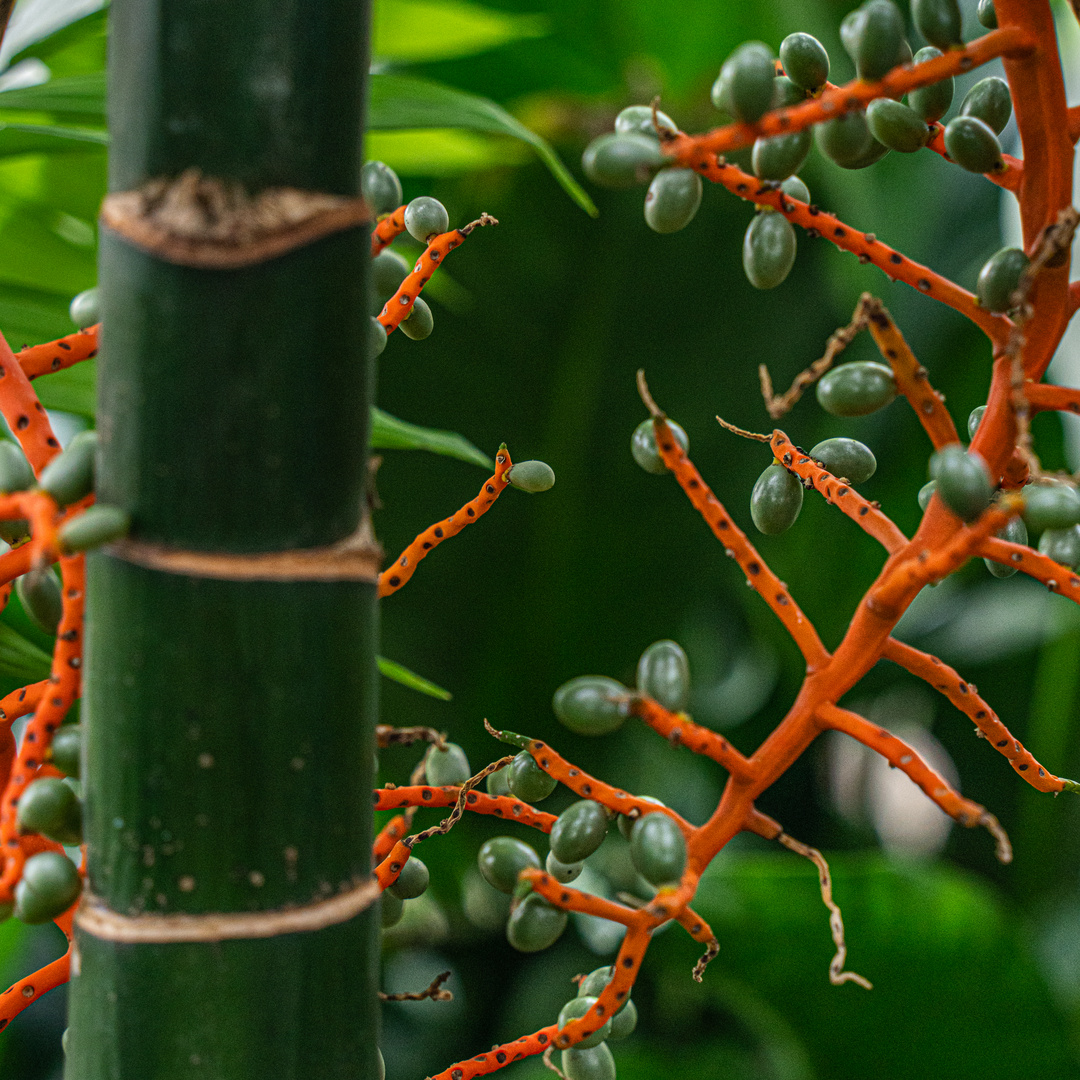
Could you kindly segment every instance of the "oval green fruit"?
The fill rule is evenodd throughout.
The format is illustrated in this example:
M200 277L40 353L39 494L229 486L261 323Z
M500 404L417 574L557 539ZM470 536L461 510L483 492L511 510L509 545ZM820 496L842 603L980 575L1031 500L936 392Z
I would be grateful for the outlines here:
M1046 529L1040 539L1038 548L1039 552L1061 564L1075 570L1080 566L1080 525L1074 525L1064 529Z
M404 214L404 222L407 230L414 239L426 245L432 237L449 232L449 218L447 210L440 201L428 196L419 196L407 205Z
M987 407L985 406L977 406L969 415L967 423L967 427L970 438L974 438L976 432Z
M795 261L797 243L794 229L789 221L779 213L758 213L751 221L744 236L743 251L743 265L747 278L754 287L764 290L777 287L786 279Z
M79 329L85 329L100 322L100 296L98 288L94 287L79 293L72 300L69 307L69 314L72 321Z
M868 81L878 81L904 59L906 45L904 19L896 5L889 0L869 0L859 9L863 15L854 25L852 34L853 56L859 78Z
M948 508L964 522L972 522L989 506L993 491L993 485L985 463L979 455L967 451L959 444L951 444L934 454L930 461L930 474L937 483L937 493Z
M50 567L37 570L32 570L16 579L15 590L26 614L41 629L51 635L55 635L62 615L63 599L59 580Z
M1013 517L1005 527L996 534L998 538L1017 544L1028 545L1028 535L1026 525L1021 517ZM1016 567L1006 564L999 563L989 559L984 559L985 566L993 576L1004 579L1013 576L1017 571ZM1044 533L1044 538L1049 534ZM1080 528L1077 535L1080 536Z
M952 102L954 93L954 79L950 77L937 82L908 92L908 104L926 123L933 123L940 119L948 110ZM943 55L940 50L932 46L928 46L919 50L913 57L914 63L921 63Z
M376 1048L377 1054L377 1069L378 1071L377 1080L385 1080L385 1064L381 1049Z
M640 814L634 816L630 816L625 814L620 814L617 819L617 826L621 835L629 842L633 827L640 818ZM645 802L656 806L663 807L664 803L657 799L649 796L639 796L639 801Z
M506 933L510 945L519 951L529 953L540 951L554 944L565 928L568 920L567 913L553 906L537 893L530 893L512 910L507 924Z
M53 497L61 508L81 499L94 490L95 458L97 446L97 435L95 431L82 431L72 439L67 448L51 460L41 472L38 483L41 489Z
M126 536L130 527L130 516L118 507L97 503L62 524L58 532L59 548L65 555L88 551Z
M659 141L659 134L656 124L676 132L679 128L670 117L660 110L656 110L655 121L652 106L634 105L623 109L616 117L614 128L616 134L635 134L644 135Z
M411 267L399 253L390 249L385 249L371 261L371 278L374 297L373 303L379 311L383 306L396 292L410 272Z
M600 186L612 188L627 188L649 181L656 171L670 162L664 155L656 138L641 134L632 133L622 134L611 132L594 139L585 149L582 159L583 170L589 179Z
M801 481L781 465L773 463L760 475L753 488L750 504L753 522L759 531L767 535L776 535L785 531L793 525L802 508L804 490Z
M1046 485L1029 485L1023 490L1024 500L1023 517L1029 529L1035 532L1041 532L1047 529L1067 529L1074 525L1080 524L1080 498L1075 487L1064 484L1048 484Z
M997 252L982 267L976 284L975 293L979 305L993 312L1008 312L1013 306L1012 297L1019 285L1021 276L1031 262L1020 248L1006 248Z
M805 101L807 97L806 92L794 82L785 76L775 76L774 82L773 98L771 108L776 109L787 108Z
M838 166L849 169L859 168L878 145L871 135L864 112L854 110L816 126L814 136L817 147L822 154Z
M694 218L701 203L703 184L701 176L691 168L662 168L652 180L646 194L644 206L644 218L650 229L661 234L669 234L681 230Z
M361 170L361 193L375 215L379 216L390 213L402 204L403 198L401 183L394 170L381 161L373 160L365 163Z
M549 490L555 485L555 475L551 467L542 461L534 460L528 460L513 464L507 474L508 482L516 489L531 493L537 493Z
M783 180L797 172L808 156L812 143L812 131L808 128L797 132L765 138L760 138L755 141L752 152L752 167L755 174L765 180Z
M539 869L541 865L538 854L531 846L516 838L508 836L498 836L485 841L478 853L478 866L481 874L488 883L501 892L512 894L517 886L519 873L526 868Z
M808 189L804 182L797 176L790 176L782 181L781 186L781 191L790 198L808 204L810 201L810 194Z
M401 921L404 913L404 901L389 890L384 890L380 897L380 924L383 929L389 929Z
M839 417L856 417L870 414L887 405L896 397L897 389L894 375L889 367L874 361L857 361L840 365L827 372L817 384L816 393L818 402L826 412Z
M369 321L369 329L368 352L369 359L373 360L380 356L385 349L388 339L386 329L373 315Z
M559 1014L557 1023L560 1029L564 1028L570 1021L578 1019L584 1016L597 1000L596 996L577 996L566 1003ZM591 1034L574 1044L576 1048L587 1049L597 1046L608 1038L612 1029L612 1022L610 1018L605 1021Z
M51 744L51 763L67 776L78 779L81 772L82 729L80 724L65 724L56 731Z
M959 116L972 116L982 121L996 134L1000 134L1007 125L1012 114L1012 101L1008 83L999 77L988 77L973 85L964 98L959 111Z
M739 121L753 124L772 107L774 90L775 64L772 52L764 43L754 41L741 44L724 63L712 91L712 103Z
M678 882L686 866L687 852L685 839L680 828L672 818L660 811L643 816L636 822L631 832L630 843L631 858L638 872L650 883L658 886Z
M69 846L76 845L82 842L82 809L80 801L72 787L60 779L52 777L34 780L25 790L19 800L17 814L19 826L26 831L35 832Z
M613 1056L605 1041L590 1049L580 1049L573 1047L563 1051L561 1055L561 1067L568 1080L616 1080L616 1069Z
M642 654L637 665L636 684L639 691L656 701L670 712L679 712L685 709L689 698L690 678L688 659L684 650L673 640L660 640L650 645Z
M525 802L534 803L544 800L553 793L557 785L557 781L542 770L528 751L521 751L507 768L510 794Z
M413 340L422 340L428 337L433 331L433 314L430 307L422 297L415 297L409 316L400 323L400 329L408 337Z
M425 767L427 784L434 786L458 786L466 782L471 776L471 769L465 752L459 745L447 742L445 751L434 747L430 750Z
M986 123L973 116L957 116L946 125L944 135L945 146L950 158L963 168L976 173L984 174L1001 171L1004 167L1001 146L994 132Z
M508 782L508 768L504 767L488 775L485 780L485 786L488 793L495 797L502 797L509 796L510 792Z
M560 862L568 864L583 861L595 852L606 837L610 820L607 811L601 804L589 799L583 799L572 804L556 819L550 834L550 850Z
M980 23L985 27L989 29L997 29L998 25L995 7L994 6L994 0L979 0L977 11L977 17Z
M890 149L903 153L914 153L926 145L932 133L927 124L915 110L897 101L887 98L878 98L871 102L867 109L866 116L870 131L874 138Z
M611 1020L612 1025L611 1032L608 1038L609 1041L619 1041L629 1036L636 1028L638 1020L638 1014L635 1004L631 999L627 999L622 1007Z
M0 493L7 494L27 490L35 483L34 472L20 446L7 439L0 439Z
M937 487L936 481L932 480L922 486L919 491L917 497L918 504L921 510L925 512Z
M628 713L629 693L625 686L615 680L602 676L581 676L570 680L559 687L553 696L553 709L560 722L574 732L583 735L606 735L618 730L624 722ZM578 861L572 859L562 861Z
M570 863L563 863L555 858L554 854L549 852L545 861L545 870L556 880L562 884L570 883L580 876L584 868L584 862Z
M853 485L857 485L871 478L876 470L876 458L868 446L854 439L839 437L825 440L814 446L809 453L810 457L821 464L827 471Z
M665 474L668 470L656 445L654 425L652 419L645 419L634 430L631 442L631 453L636 463L647 472L657 475ZM687 434L680 425L668 419L667 424L684 452L688 452L689 442Z
M600 996L612 978L613 970L612 965L606 965L594 970L579 981L578 988L578 997L590 996L595 998Z
M917 29L929 43L943 50L963 43L961 14L957 0L911 0L912 19Z
M426 864L414 856L409 856L396 881L388 889L392 894L402 900L412 899L420 896L427 890L430 880L430 874Z
M15 915L25 923L38 924L47 922L68 910L77 899L82 889L82 880L78 870L72 861L60 853L48 851L35 854L26 860L22 876L15 889Z
M801 32L797 32L788 35L780 45L779 55L787 77L804 90L813 92L823 86L828 79L830 68L830 61L827 50L816 38L809 34Z

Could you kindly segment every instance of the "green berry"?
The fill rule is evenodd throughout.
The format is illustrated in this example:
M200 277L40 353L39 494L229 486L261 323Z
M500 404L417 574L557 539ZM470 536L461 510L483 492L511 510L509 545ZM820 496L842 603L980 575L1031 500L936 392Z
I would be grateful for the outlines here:
M97 434L93 431L83 431L73 438L67 448L50 461L41 472L39 479L39 487L54 498L59 506L64 507L81 499L92 492L94 487L95 457L97 446Z
M1013 308L1012 297L1019 285L1021 276L1031 262L1020 248L1006 248L997 252L982 267L976 284L975 293L979 305L993 312L1007 312Z
M989 29L997 29L998 25L995 7L994 6L994 0L979 0L977 11L977 17L980 23L985 27Z
M541 864L537 852L529 845L513 837L507 836L499 836L487 840L481 847L478 854L478 866L481 874L488 883L501 892L512 894L517 886L519 873L526 868L540 869Z
M1046 529L1040 539L1038 550L1043 554L1061 564L1075 570L1080 564L1080 525L1074 525L1064 529Z
M568 917L566 912L554 907L537 893L530 893L511 911L506 930L507 938L512 947L522 952L530 953L540 951L555 943L567 925Z
M826 412L839 417L854 417L867 415L889 404L897 394L895 378L890 368L876 361L856 361L833 368L818 382L816 392L818 402Z
M421 196L411 201L406 207L404 214L404 221L407 230L412 237L423 244L427 244L431 238L449 231L449 217L446 208L438 200L428 196Z
M826 83L830 70L830 61L826 49L816 38L807 33L797 32L788 35L780 45L779 55L787 77L805 91L815 91Z
M917 29L929 43L943 50L963 43L961 14L957 0L911 0L912 19Z
M679 712L685 709L689 698L690 676L688 660L685 652L675 641L661 640L650 645L642 654L637 665L636 684L639 691L656 701L670 712Z
M120 508L99 503L89 507L81 514L65 522L58 531L59 547L65 555L88 551L126 536L130 527L130 516Z
M583 861L597 850L607 834L609 823L608 812L601 804L591 800L584 799L572 804L558 818L552 827L550 835L550 850L560 862L568 864Z
M25 790L19 800L18 809L18 822L21 829L28 832L35 832L69 846L82 843L82 809L80 801L72 787L61 779L51 777L34 780Z
M1080 498L1074 486L1063 484L1050 484L1046 485L1029 485L1023 490L1024 500L1023 517L1029 529L1037 533L1049 529L1059 530L1069 528L1080 523Z
M632 817L621 813L617 819L617 826L623 838L629 841L634 826L640 818L640 815ZM664 803L657 799L649 796L640 796L639 801L645 802L659 807L663 807Z
M810 457L821 464L827 471L853 485L857 485L871 478L876 470L876 458L868 446L854 439L839 437L826 440L815 445L809 453Z
M867 107L866 118L870 131L874 138L890 149L903 153L914 153L926 145L932 133L927 124L915 110L897 101L887 98L877 98Z
M15 889L15 915L25 923L38 924L47 922L68 910L77 899L82 889L82 880L78 870L72 861L60 853L48 851L31 856L24 865L22 877Z
M440 750L435 746L430 750L425 767L427 783L433 786L458 786L465 783L472 775L470 766L465 752L458 744L446 743L446 750Z
M996 534L998 538L1017 544L1028 545L1028 535L1026 525L1021 517L1013 517L1005 527ZM1007 578L1013 576L1017 571L1016 567L1010 565L999 563L989 559L984 559L984 563L991 574L998 578ZM1051 533L1047 532L1042 535L1044 540ZM1076 533L1080 538L1080 528Z
M630 854L635 867L647 881L657 886L678 882L685 868L687 855L685 839L680 828L672 818L660 811L643 816L636 822L631 832L630 843Z
M754 486L750 500L751 516L757 529L765 535L775 535L784 532L794 524L802 508L804 491L801 481L781 465L773 463L760 475Z
M628 714L629 692L620 682L603 676L580 676L565 683L556 690L553 699L553 709L560 722L579 735L606 735L620 729ZM562 861L578 861L572 859Z
M379 310L396 292L410 272L411 267L399 253L390 249L385 249L371 261L372 288L375 302Z
M968 171L983 174L1000 171L1005 167L1001 146L994 131L983 121L973 116L957 116L946 125L944 136L946 149L951 159Z
M646 194L644 206L644 218L650 229L661 234L669 234L680 230L688 224L696 214L702 199L703 184L701 176L692 169L671 167L659 170L653 179Z
M485 780L486 789L489 794L495 797L502 797L509 796L510 792L508 782L508 768L502 768L488 775Z
M986 406L977 406L969 415L967 423L967 427L970 438L974 438L979 425L986 410Z
M801 167L809 153L813 137L810 128L801 131L765 138L760 138L755 141L752 152L752 165L755 175L766 180L783 180L795 173Z
M896 5L889 0L870 0L857 10L857 16L849 26L849 38L844 42L854 60L859 78L868 81L876 81L882 78L894 67L904 61L906 41L904 19Z
M404 913L404 901L389 890L384 890L380 897L380 924L383 929L389 929L401 921Z
M593 140L585 149L582 159L582 168L588 178L598 185L611 188L629 188L649 181L656 171L669 163L655 136L633 133L606 133Z
M376 1048L377 1054L377 1061L378 1075L377 1080L385 1080L386 1071L385 1070L385 1064L381 1049Z
M524 802L535 803L543 800L552 794L557 786L557 781L542 770L528 751L521 751L514 759L508 768L508 783L511 794Z
M426 864L414 856L409 856L396 881L388 889L392 894L402 900L412 899L420 896L427 890L430 880L430 874Z
M564 1028L570 1021L578 1019L584 1016L597 1000L596 996L577 996L566 1003L559 1014L557 1023L560 1029ZM575 1048L588 1049L597 1046L605 1041L611 1033L612 1023L610 1018L601 1024L594 1032L575 1044Z
M922 486L919 491L917 497L918 504L921 510L925 512L930 502L937 487L936 481L932 480Z
M556 859L553 853L549 852L545 861L545 870L561 884L568 884L580 876L584 868L584 862L564 863Z
M365 163L361 171L361 193L375 215L379 216L390 213L402 204L403 198L401 183L394 170L382 162L373 160Z
M785 195L792 199L805 203L809 203L810 199L810 194L808 189L804 182L797 176L791 176L782 181L780 186Z
M408 337L413 340L422 340L428 337L433 331L433 315L430 307L422 297L415 297L409 316L400 323L400 329Z
M743 251L743 265L747 278L754 287L765 290L777 287L786 279L794 263L797 245L794 229L789 221L779 213L763 213L756 215L750 223L744 236Z
M577 997L583 997L590 996L595 998L600 996L603 991L611 980L614 971L610 964L602 967L595 969L579 981Z
M80 724L65 724L56 731L51 744L51 760L53 765L67 776L78 779L81 772L81 758L82 730Z
M652 419L645 419L634 430L631 442L631 453L636 463L647 472L657 475L669 472L656 445L654 425ZM669 419L666 423L684 452L688 452L689 442L687 434L680 425Z
M537 493L549 490L555 485L555 475L552 469L544 462L532 460L515 463L508 472L508 479L510 484L517 489L531 493Z
M814 138L820 152L839 167L850 169L858 168L877 145L871 134L864 112L853 110L816 126Z
M69 307L69 314L72 321L79 329L85 329L100 322L100 298L98 288L94 287L79 293L72 300Z
M808 98L806 92L794 82L785 76L776 76L773 83L774 87L771 108L776 109L787 108L803 102Z
M561 1067L568 1080L616 1080L616 1069L613 1056L605 1041L596 1046L586 1050L573 1047L563 1051L561 1055Z
M774 94L775 63L771 50L762 42L747 42L737 48L724 63L712 91L713 103L739 121L751 124L756 122L771 108Z
M55 635L62 615L63 600L60 582L55 573L49 567L38 570L33 570L19 577L15 584L15 590L26 614L41 629L51 635Z
M20 446L8 439L0 439L0 492L6 494L28 490L35 482L34 472Z
M369 359L373 360L382 354L387 344L387 333L385 328L374 316L370 318L368 349Z
M952 103L954 91L954 79L950 77L937 82L908 92L908 105L927 123L936 122L946 113ZM932 46L928 46L919 50L913 57L914 63L921 63L943 55L940 50Z
M989 506L993 491L993 485L985 463L979 455L967 451L959 444L951 444L933 455L930 462L930 474L937 483L937 493L948 508L964 522L972 522Z
M988 77L973 85L964 98L959 111L959 116L971 116L983 121L995 134L1000 134L1007 125L1012 114L1012 101L1009 87L1006 81L998 77Z
M607 1041L619 1041L629 1036L636 1028L638 1020L638 1014L635 1004L631 999L627 999L622 1007L612 1019L612 1029Z
M643 105L634 105L623 109L616 118L614 128L616 134L637 134L646 136L659 141L659 134L657 130L652 107ZM657 109L655 120L663 127L673 131L679 130L673 120L663 112Z

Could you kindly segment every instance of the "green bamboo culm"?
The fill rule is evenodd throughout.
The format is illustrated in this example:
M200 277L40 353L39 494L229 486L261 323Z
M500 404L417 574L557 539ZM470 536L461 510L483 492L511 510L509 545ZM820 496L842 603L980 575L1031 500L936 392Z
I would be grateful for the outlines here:
M129 538L89 555L84 734L88 883L76 928L77 959L72 972L65 1080L311 1080L369 1080L377 1075L377 932L371 909L340 917L370 878L372 769L376 708L374 571L313 574L288 568L362 532L372 371L367 361L369 229L354 223L228 268L177 257L123 228L102 228L100 267L103 330L99 373L97 499L130 515ZM120 193L166 191L164 227L179 219L220 237L229 233L234 204L279 188L353 200L359 195L370 0L229 0L113 0L110 11L110 201ZM182 176L199 188L199 198L183 204ZM298 930L298 913L325 913Z

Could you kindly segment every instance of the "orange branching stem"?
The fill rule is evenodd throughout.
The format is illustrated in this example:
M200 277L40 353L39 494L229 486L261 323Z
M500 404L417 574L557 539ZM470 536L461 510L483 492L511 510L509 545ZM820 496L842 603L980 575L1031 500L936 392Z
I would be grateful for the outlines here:
M469 791L465 801L465 809L479 814L498 817L534 828L545 833L549 832L556 819L554 815L536 809L530 805L510 796L494 796L478 791ZM416 785L376 789L374 810L402 809L406 807L439 808L457 805L461 789L452 786L442 787Z
M1033 383L1029 382L1024 384L1023 391L1029 410L1033 413L1041 411L1056 411L1080 413L1080 390L1071 388L1042 383Z
M29 379L35 378L70 367L79 362L96 357L98 349L99 323L86 329L40 345L25 348L14 355Z
M417 536L393 564L380 574L378 592L379 597L391 595L406 584L411 578L419 562L434 548L448 538L457 534L487 512L510 482L508 476L512 463L508 450L503 444L496 457L496 471L484 484L479 494L450 517L433 525Z
M1068 131L1068 135L1070 139L1074 144L1080 140L1080 106L1073 106L1068 109L1067 113Z
M643 695L639 695L630 702L630 711L673 745L687 747L696 753L708 757L719 764L733 775L745 775L749 764L746 758L721 735L692 721L686 713L671 713L657 702Z
M996 185L1014 193L1018 192L1022 182L1023 174L1023 161L1011 155L1002 154L1005 166L1001 171L984 174L986 178ZM944 141L944 126L940 122L933 124L934 132L925 146L948 161L952 160L947 151Z
M406 231L404 215L407 206L403 205L379 220L372 231L371 242L371 253L373 258L379 254L399 236Z

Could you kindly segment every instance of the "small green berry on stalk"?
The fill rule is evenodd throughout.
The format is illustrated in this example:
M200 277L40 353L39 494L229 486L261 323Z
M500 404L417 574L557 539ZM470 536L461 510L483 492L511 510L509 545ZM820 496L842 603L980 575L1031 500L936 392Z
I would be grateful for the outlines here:
M573 1046L561 1053L561 1068L568 1080L616 1080L616 1069L613 1056L606 1042L602 1042L598 1046L587 1049L579 1049Z
M994 131L983 121L973 116L959 116L952 119L945 128L944 137L945 146L950 158L963 168L974 173L985 174L1002 171L1005 167L1001 146Z
M659 141L660 136L656 126L672 131L678 131L677 126L669 116L660 110L656 110L655 115L651 106L635 105L623 109L615 119L615 133L620 135L631 134L644 135Z
M549 852L545 861L545 870L561 884L567 884L577 879L584 869L584 862L564 863L555 858L554 854Z
M787 277L794 264L797 247L796 235L793 227L787 219L778 213L762 213L756 215L747 228L743 245L743 265L747 278L754 287L764 290L778 287Z
M661 475L669 471L656 445L654 422L650 419L645 419L634 430L631 442L631 453L636 463L647 472L657 475ZM667 425L684 452L688 452L689 444L688 435L680 425L669 419Z
M560 1029L564 1028L568 1023L584 1016L597 1001L596 996L577 996L566 1003L559 1014L557 1023ZM594 1033L574 1044L577 1048L588 1049L597 1046L603 1042L609 1037L612 1026L611 1018L600 1023Z
M502 836L489 839L481 847L478 854L478 866L481 874L488 883L503 893L512 894L517 886L519 873L528 868L539 869L541 864L538 854L531 846L514 837Z
M98 288L94 287L79 293L72 300L69 307L69 314L72 321L79 329L85 329L100 322L100 297Z
M948 110L952 102L954 93L954 79L950 77L937 82L908 92L908 104L926 123L933 123L940 119ZM920 63L942 56L942 51L930 45L919 50L913 58L915 63Z
M78 870L72 861L58 852L46 851L32 856L26 860L22 876L15 889L15 916L27 924L40 924L50 921L70 908L78 898L82 888L82 880Z
M780 45L779 55L787 77L806 91L815 91L824 85L828 78L830 70L830 60L825 47L812 35L800 31L788 35Z
M404 221L408 232L416 240L425 244L433 237L449 231L449 217L446 208L438 200L428 196L419 196L407 205L404 214Z
M553 698L553 709L560 722L575 733L583 735L607 735L619 729L629 714L630 693L621 683L604 676L579 676L558 687ZM563 861L578 861L571 859Z
M427 783L433 786L457 786L466 782L472 775L469 763L464 751L459 745L447 742L445 751L433 746L429 752L425 765Z
M433 331L433 314L430 307L422 297L415 297L409 316L400 323L400 328L405 335L413 340L423 340L430 336Z
M810 450L809 455L812 459L820 463L829 472L853 485L863 483L874 475L877 463L874 454L865 444L850 438L837 437L820 442Z
M771 108L774 92L775 64L772 52L764 43L751 41L740 45L724 63L712 90L712 99L715 106L743 123L755 123Z
M684 228L696 214L702 200L703 184L701 176L691 168L663 168L655 175L647 191L644 206L644 215L647 225L655 232L662 234L671 234Z
M427 890L430 880L430 874L426 864L414 856L409 856L397 879L388 889L392 894L402 900L412 899L420 896Z
M657 138L637 133L606 133L593 140L585 149L582 159L582 169L589 179L600 186L617 189L633 187L638 184L648 183L659 169L671 162L664 156Z
M1026 526L1022 518L1014 516L1005 527L996 534L998 538L1017 544L1028 545L1028 534ZM1013 576L1018 570L1015 566L996 562L990 559L984 559L985 566L993 576L1003 579ZM1050 535L1049 531L1043 534L1043 539ZM1080 536L1080 529L1077 529L1077 535Z
M775 535L782 533L792 526L799 515L803 504L804 490L800 479L779 464L772 464L760 475L754 486L751 496L751 515L755 526L762 534Z
M997 252L982 267L976 284L975 293L979 305L991 311L1002 313L1009 311L1014 307L1013 296L1019 286L1022 275L1031 263L1027 256L1020 248L1006 248Z
M558 818L552 827L550 835L550 848L556 859L567 864L583 861L597 850L607 834L610 821L607 810L599 803L592 800L584 799L572 804Z
M530 893L511 911L506 930L507 938L512 947L519 951L528 953L540 951L549 947L559 938L567 925L568 917L566 912L555 907L537 893Z
M545 462L531 460L516 463L512 465L508 473L508 479L511 486L523 491L531 493L537 493L549 490L554 486L555 478L553 470Z
M841 365L828 371L817 384L816 394L818 402L826 412L838 417L856 417L870 414L889 404L897 395L896 381L891 368L875 361L856 361Z
M1000 135L1007 125L1012 114L1012 101L1008 83L999 77L988 77L972 86L963 99L959 112L959 116L971 116L981 120L996 134Z
M964 522L972 522L989 506L993 491L993 486L985 463L979 455L966 451L960 444L951 444L933 455L930 462L931 477L937 482L937 493L948 508Z
M685 652L679 644L671 640L660 640L650 645L642 654L637 665L636 684L639 691L656 701L668 711L679 712L685 709L689 699L690 683L689 663Z
M957 0L911 0L912 19L917 29L930 44L944 50L963 43L961 14Z
M381 161L372 160L365 163L361 170L361 193L375 215L379 216L390 213L402 204L403 198L401 183L394 170Z
M518 754L507 768L509 792L515 797L525 802L532 803L540 802L550 796L557 786L557 781L542 770L528 751L523 751Z

